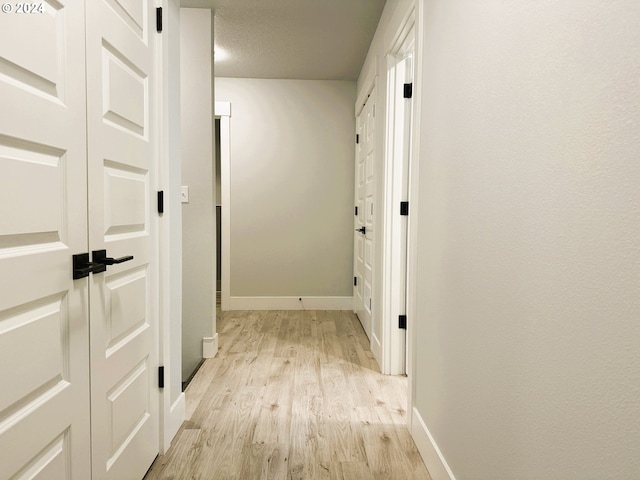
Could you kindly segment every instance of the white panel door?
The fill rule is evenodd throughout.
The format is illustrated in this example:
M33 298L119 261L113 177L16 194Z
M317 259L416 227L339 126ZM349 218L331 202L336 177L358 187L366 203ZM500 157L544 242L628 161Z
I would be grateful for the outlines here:
M107 257L116 259L134 256L132 260L108 266L106 272L93 274L90 286L91 321L90 330L91 358L92 454L93 479L141 479L159 451L157 365L157 313L152 296L156 290L155 239L155 204L154 177L156 153L154 149L154 47L156 40L154 7L148 0L91 0L87 5L87 48L89 223L89 242L91 251L106 250Z
M355 189L356 193L356 205L358 209L355 225L356 229L354 241L355 282L354 291L355 311L368 337L372 340L372 315L373 273L374 211L375 171L375 88L370 94L366 103L357 120L357 125L359 142L356 149L356 169L355 173L356 181Z
M8 2L14 13L0 13L0 385L0 479L90 479L89 421L88 278L72 280L72 255L87 252L87 223L84 32L84 5L76 0L43 2L43 11L30 14L17 14L15 2Z

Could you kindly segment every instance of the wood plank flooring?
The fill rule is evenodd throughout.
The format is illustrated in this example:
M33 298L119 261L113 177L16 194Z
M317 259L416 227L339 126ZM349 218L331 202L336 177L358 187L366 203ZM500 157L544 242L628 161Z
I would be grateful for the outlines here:
M158 457L144 480L187 479L191 480L260 479L288 480L315 479L341 480L396 479L431 480L406 426L406 377L381 375L368 345L368 340L356 316L350 312L326 311L218 311L219 352L216 357L205 362L186 390L186 419L166 455Z

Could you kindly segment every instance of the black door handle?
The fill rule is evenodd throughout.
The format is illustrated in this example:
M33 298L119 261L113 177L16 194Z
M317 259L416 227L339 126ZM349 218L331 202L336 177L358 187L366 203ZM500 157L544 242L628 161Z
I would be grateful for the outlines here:
M106 265L111 265L123 263L134 259L134 257L130 255L131 256L124 256L119 258L115 258L107 257L106 250L98 250L92 252L93 259L94 263L103 265L106 271Z
M102 264L89 261L89 253L84 253L82 254L77 254L72 256L73 273L72 276L74 280L82 278L88 277L90 273L97 273L102 272L106 270L106 266Z
M366 226L364 226L359 229L354 230L361 233L364 235L366 235Z

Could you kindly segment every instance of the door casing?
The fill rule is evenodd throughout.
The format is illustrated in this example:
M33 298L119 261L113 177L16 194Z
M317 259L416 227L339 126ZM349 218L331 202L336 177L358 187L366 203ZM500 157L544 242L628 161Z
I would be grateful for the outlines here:
M386 141L384 186L383 257L382 280L382 314L384 326L381 371L386 374L397 375L406 373L407 338L408 330L398 328L399 316L407 314L408 276L408 233L409 223L413 213L409 202L409 216L400 216L400 202L409 200L412 116L413 99L403 99L403 84L413 82L412 67L415 39L414 18L413 11L401 27L396 41L387 55L387 102Z

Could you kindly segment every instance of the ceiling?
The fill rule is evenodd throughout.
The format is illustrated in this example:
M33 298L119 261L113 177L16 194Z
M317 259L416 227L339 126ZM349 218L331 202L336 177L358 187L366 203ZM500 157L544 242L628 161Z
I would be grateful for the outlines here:
M339 80L356 80L359 74L378 23L386 0L181 0L181 7L211 8L215 14L214 33L216 49L215 76L222 77Z

